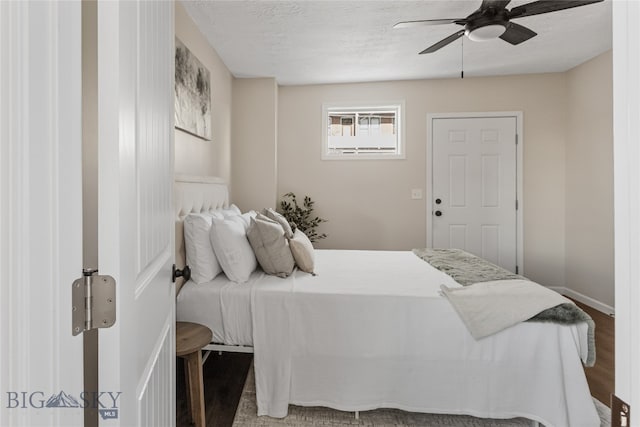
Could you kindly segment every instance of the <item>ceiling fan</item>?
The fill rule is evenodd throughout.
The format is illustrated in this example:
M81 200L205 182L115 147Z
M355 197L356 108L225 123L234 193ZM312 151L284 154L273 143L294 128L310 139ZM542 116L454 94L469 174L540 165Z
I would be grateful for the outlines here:
M517 45L537 35L537 33L528 28L510 21L513 19L542 14L597 3L604 0L586 0L580 1L558 0L541 0L515 7L510 10L506 9L511 0L483 0L480 8L465 18L455 19L432 19L400 22L394 25L394 28L448 24L455 24L463 26L464 28L421 51L420 54L432 53L451 43L464 35L474 41L484 41L499 38L513 45Z

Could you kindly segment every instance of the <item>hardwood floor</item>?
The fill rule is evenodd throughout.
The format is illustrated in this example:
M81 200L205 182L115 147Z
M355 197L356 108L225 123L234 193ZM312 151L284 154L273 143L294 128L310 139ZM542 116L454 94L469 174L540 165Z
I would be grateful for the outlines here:
M207 427L228 427L232 424L248 370L253 359L251 354L231 353L224 353L220 355L214 351L203 366L204 389ZM610 395L614 390L614 319L600 312L582 304L578 303L594 320L596 324L596 363L594 367L585 369L586 374L592 395L609 407L610 401ZM182 359L178 358L176 363L177 379L177 404L176 408L177 420L176 427L188 427L190 423L185 392L184 373Z
M253 359L253 354L233 353L224 353L220 355L216 352L212 352L203 366L203 375L206 427L228 427L232 425L236 410L248 371ZM176 364L177 380L176 394L177 398L176 409L176 427L187 427L191 425L186 396L186 391L184 379L184 370L181 358L177 358Z

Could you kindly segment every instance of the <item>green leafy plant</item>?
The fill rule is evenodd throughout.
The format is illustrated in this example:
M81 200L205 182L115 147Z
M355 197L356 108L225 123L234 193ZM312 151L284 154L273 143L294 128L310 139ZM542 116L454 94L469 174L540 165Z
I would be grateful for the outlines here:
M285 194L280 202L280 211L294 229L300 229L308 237L311 242L315 242L328 236L324 233L320 234L315 230L319 225L328 220L313 215L313 207L315 203L309 196L305 196L302 206L299 205L295 194L291 192Z

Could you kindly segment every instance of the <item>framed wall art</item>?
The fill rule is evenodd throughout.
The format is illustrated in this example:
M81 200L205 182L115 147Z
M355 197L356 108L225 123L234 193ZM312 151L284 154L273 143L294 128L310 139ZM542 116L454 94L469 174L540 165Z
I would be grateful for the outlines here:
M183 131L205 140L211 140L212 133L211 124L211 101L210 72L177 37L175 43L175 127Z

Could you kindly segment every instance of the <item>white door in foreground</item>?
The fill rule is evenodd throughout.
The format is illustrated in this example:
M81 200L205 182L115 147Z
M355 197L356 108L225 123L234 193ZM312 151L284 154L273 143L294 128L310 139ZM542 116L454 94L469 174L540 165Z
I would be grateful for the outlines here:
M169 426L175 424L175 290L170 278L174 255L174 224L172 210L173 146L174 10L173 1L98 1L99 211L99 273L113 276L117 283L117 320L112 328L101 330L99 337L99 389L120 392L116 412L107 412L99 419L103 426Z
M517 176L516 171L516 117L458 117L454 118L434 118L431 123L432 137L432 219L432 246L438 248L460 248L488 260L515 273L517 264L516 203Z
M81 19L80 2L34 2L0 1L0 278L0 422L0 426L83 426L83 336L72 334L72 282L82 276L81 61Z

